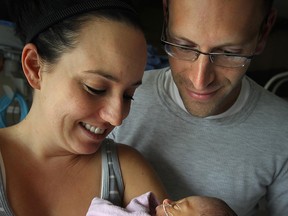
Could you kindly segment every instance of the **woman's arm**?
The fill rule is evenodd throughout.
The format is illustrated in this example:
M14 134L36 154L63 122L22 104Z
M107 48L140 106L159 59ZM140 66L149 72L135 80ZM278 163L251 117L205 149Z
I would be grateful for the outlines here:
M120 164L122 172L123 179L124 185L124 197L123 201L125 206L134 198L149 191L153 192L156 196L159 202L162 202L168 196L159 178L151 166L143 156L136 150L129 146L120 144L118 146L118 152Z

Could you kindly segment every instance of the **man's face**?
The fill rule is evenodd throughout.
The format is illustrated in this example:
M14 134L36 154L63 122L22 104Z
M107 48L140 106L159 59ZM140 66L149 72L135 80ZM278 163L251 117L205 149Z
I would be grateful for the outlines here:
M264 14L262 8L262 0L235 0L231 1L227 0L183 0L179 1L173 0L169 0L169 15L167 27L167 41L177 44L188 46L204 52L230 53L242 55L249 55L257 53L259 38L260 28L264 18ZM201 55L195 62L182 60L170 57L170 61L173 77L178 88L186 109L193 115L203 117L219 114L225 111L233 105L239 94L241 87L241 81L247 69L249 64L238 68L230 68L217 66L210 62L209 56Z

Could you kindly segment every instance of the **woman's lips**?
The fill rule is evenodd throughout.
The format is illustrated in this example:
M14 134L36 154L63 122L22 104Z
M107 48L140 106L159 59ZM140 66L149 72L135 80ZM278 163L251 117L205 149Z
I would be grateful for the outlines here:
M105 130L104 128L100 128L96 126L91 125L87 123L82 122L82 125L89 131L95 134L102 134L106 131Z
M104 128L104 127L102 128L90 125L90 124L85 123L81 122L80 124L86 135L87 136L91 139L94 140L102 140L107 136L110 131L109 132L108 128Z

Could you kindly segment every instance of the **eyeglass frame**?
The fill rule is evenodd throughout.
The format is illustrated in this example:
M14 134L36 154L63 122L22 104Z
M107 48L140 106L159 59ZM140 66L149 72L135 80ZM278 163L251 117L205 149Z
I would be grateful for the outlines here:
M169 15L169 12L167 8L166 10L166 16L164 19L162 30L161 38L161 42L164 46L164 49L167 54L172 57L181 60L195 62L199 58L200 54L204 55L209 56L209 61L216 66L228 68L242 68L246 66L247 64L251 62L255 55L254 53L250 55L245 55L229 53L205 52L203 52L197 49L187 46L173 43L166 40L164 39L167 38L166 32L167 28L167 24ZM246 62L239 66L234 67L228 66L219 65L215 64L214 59L213 61L213 56L225 56L223 55L231 57L236 57L245 58L246 60ZM169 45L178 48L184 49L195 52L196 56L196 58L192 60L193 59L184 59L176 58L178 57L172 55L172 53L168 52L166 46ZM261 27L262 29L262 24Z
M186 46L177 44L161 39L161 41L164 45L164 49L167 54L172 57L181 60L194 62L199 58L200 54L208 56L211 63L215 65L220 67L233 68L239 68L244 67L251 61L254 56L255 55L241 55L229 53L216 53L212 52L208 53ZM213 58L216 56L221 56L234 57L245 58L245 62L242 64L238 66L227 66L215 63L215 61ZM168 51L166 47L168 45L173 46L173 47L185 49L191 51L193 51L195 54L195 58L187 59L179 58Z

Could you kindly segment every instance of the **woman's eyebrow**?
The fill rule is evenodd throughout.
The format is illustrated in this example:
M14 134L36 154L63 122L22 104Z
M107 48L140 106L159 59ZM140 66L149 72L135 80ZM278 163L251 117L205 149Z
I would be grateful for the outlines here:
M116 82L120 82L120 79L116 78L118 77L113 76L110 74L104 71L100 70L88 70L84 71L84 72L100 76L104 77L106 79ZM136 87L141 85L142 84L142 80L138 80L140 81L137 81L130 86L134 86Z

